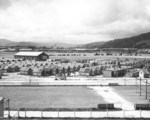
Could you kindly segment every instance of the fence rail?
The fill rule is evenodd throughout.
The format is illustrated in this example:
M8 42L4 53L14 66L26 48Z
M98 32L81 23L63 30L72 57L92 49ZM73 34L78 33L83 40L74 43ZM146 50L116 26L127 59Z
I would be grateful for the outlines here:
M105 118L103 117L108 118L150 118L150 111L142 110L128 110L114 111L110 110L102 111L91 111L93 110L85 111L77 111L75 108L74 111L60 111L59 109L56 111L30 111L26 110L22 111L10 111L10 113L7 111L4 112L5 114L4 118L8 118L9 116L13 118Z

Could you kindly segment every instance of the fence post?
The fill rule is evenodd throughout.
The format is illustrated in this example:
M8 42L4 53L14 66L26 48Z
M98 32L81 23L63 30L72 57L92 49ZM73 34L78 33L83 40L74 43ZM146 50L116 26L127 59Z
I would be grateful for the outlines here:
M122 102L120 102L121 104L121 109L123 105L122 106Z
M125 87L126 85L126 74L125 76Z
M10 118L10 102L8 98L7 102L8 100L8 118Z
M138 78L135 79L136 89L136 94L137 92L138 82Z
M41 111L41 118L43 118L43 111Z
M90 116L92 119L92 107L90 110Z
M140 97L141 95L141 77L140 79Z
M20 116L19 112L20 110L19 108L18 110L18 119Z
M25 119L26 117L26 107L25 109Z
M76 110L74 108L74 119L76 116L76 112L75 114Z
M59 117L59 109L57 110L58 112L58 119Z
M107 110L107 118L108 116L108 108Z
M123 110L123 118L125 118L125 110Z
M142 112L140 108L140 119L141 117L141 112Z

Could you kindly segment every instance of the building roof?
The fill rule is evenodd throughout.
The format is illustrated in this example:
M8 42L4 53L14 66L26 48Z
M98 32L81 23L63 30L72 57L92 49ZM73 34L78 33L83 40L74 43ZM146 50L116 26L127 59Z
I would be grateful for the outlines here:
M84 73L89 73L91 70L92 69L88 67L84 69Z
M150 74L149 70L147 68L143 68L142 70L144 74Z
M0 101L4 100L3 99L3 97L0 97Z
M104 71L116 71L125 70L122 68L109 68Z
M38 56L44 52L19 52L14 55L16 56Z

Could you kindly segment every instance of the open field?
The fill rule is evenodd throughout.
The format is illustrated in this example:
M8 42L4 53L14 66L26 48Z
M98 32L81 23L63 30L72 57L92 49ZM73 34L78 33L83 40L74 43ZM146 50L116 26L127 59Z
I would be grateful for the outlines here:
M17 52L0 52L0 58L14 58L14 54Z
M149 102L150 99L150 95L149 93L148 98L149 100L146 100L145 97L145 93L144 89L143 92L142 90L143 94L144 95L140 96L139 91L140 91L138 87L136 86L116 86L112 87L116 89L115 90L120 96L125 97L126 100L131 102L132 103L142 103ZM150 91L150 85L148 88L148 91ZM145 88L145 86L141 86L144 88ZM126 95L128 96L123 96Z
M134 103L148 103L148 100L145 100L143 96L139 96L139 95L136 91L136 87L132 86L125 86L105 87L74 87L70 86L66 87L60 86L62 87L55 86L52 87L0 87L0 96L2 96L5 98L9 98L11 102L10 103L11 109L14 108L14 109L21 108L90 108L97 107L97 104L102 103L116 103L120 105L123 104L129 104L127 103L134 105Z
M53 55L54 56L49 56L50 59L68 59L72 60L87 59L107 59L112 58L110 59L118 58L127 59L125 58L135 59L133 58L140 59L150 59L150 56L114 56L116 55L109 56L111 55L107 56L106 55L102 56L97 56L93 55L96 53L77 53L75 54L80 54L80 56L73 56L74 53L59 53L49 52L45 52L49 55ZM0 58L12 58L10 59L14 58L14 56L16 52L0 52ZM65 54L65 56L60 56L60 54L63 55L61 54ZM69 56L66 55L69 54Z

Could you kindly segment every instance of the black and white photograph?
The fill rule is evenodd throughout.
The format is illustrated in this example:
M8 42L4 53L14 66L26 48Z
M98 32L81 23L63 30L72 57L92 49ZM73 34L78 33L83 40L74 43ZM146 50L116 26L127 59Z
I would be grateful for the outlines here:
M150 120L150 0L0 0L0 120Z

